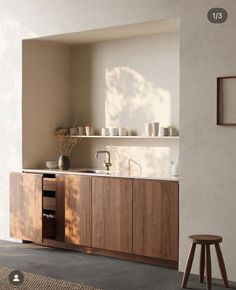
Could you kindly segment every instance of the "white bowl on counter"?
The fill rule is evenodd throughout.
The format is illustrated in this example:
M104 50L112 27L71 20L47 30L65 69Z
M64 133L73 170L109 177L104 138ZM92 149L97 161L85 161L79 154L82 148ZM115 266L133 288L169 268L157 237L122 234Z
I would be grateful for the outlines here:
M57 169L58 167L58 161L52 160L54 161L47 161L45 162L46 168L51 169Z

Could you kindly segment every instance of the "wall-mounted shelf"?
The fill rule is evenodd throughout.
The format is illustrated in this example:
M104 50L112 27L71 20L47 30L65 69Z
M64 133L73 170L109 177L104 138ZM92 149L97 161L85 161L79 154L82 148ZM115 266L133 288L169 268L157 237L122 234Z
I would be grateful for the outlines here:
M171 139L178 140L179 138L179 136L109 136L93 135L89 136L81 135L70 135L70 137L77 138L94 138L115 139Z

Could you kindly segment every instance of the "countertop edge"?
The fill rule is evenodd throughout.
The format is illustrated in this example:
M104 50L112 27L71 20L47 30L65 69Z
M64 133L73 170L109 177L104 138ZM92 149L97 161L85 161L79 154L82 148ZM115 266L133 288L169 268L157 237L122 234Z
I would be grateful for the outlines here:
M132 175L119 174L114 174L108 175L96 173L86 173L78 171L84 169L81 169L61 170L57 169L22 169L22 172L27 173L55 174L60 174L75 175L88 176L92 176L97 177L95 176L104 177L122 178L135 179L140 179L155 180L166 181L179 182L179 178L178 177L164 176L166 177L150 176L141 176L143 175L138 176Z

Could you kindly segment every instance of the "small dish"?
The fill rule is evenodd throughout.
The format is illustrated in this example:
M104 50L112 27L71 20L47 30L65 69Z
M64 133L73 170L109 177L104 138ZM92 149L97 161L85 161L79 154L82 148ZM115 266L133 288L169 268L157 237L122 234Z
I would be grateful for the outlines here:
M58 162L56 161L46 161L45 164L48 169L57 169L58 167Z

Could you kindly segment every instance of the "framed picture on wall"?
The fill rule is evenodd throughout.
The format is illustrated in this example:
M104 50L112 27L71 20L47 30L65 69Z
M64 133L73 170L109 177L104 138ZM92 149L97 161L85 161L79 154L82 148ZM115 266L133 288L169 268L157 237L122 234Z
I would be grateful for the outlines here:
M221 125L236 126L236 76L227 76L225 77L218 77L217 80L217 125Z

